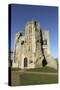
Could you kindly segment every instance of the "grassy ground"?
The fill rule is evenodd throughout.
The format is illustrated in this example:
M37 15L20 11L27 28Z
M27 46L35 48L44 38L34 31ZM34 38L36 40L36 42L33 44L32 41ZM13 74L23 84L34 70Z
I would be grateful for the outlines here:
M49 84L58 83L58 76L54 75L36 75L28 74L25 74L21 75L21 80L20 78L21 82L21 85L28 85L41 84Z
M27 70L25 69L27 71L40 72L57 72L59 71L50 67L40 67L40 68L28 69ZM23 69L17 68L11 68L11 70L16 71L22 70Z
M56 72L58 71L54 69L49 67L41 67L41 68L29 69L26 71L30 71L39 72Z
M32 74L26 73L22 73L18 72L22 69L13 68L12 70L11 68L12 80L12 85L16 85L14 86L19 85L32 85L36 84L34 85L39 84L49 84L58 83L58 75L47 75L41 74L43 75L37 74ZM28 71L37 72L41 72L50 73L48 72L53 73L58 73L57 70L47 67L43 67L45 68L38 68L26 70L28 73Z

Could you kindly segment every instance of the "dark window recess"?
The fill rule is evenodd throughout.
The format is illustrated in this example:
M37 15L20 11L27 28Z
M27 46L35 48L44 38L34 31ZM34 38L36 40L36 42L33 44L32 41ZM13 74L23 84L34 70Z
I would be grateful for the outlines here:
M41 39L40 41L41 45L43 45L43 41Z
M27 58L25 56L24 61L24 67L27 67Z
M22 46L24 43L24 41L22 41L21 44Z
M30 63L33 63L32 59L31 61L30 59Z
M22 33L20 33L20 36L22 36Z
M43 43L43 45L47 45L47 40L44 40Z
M36 21L34 21L34 25L36 26Z
M38 22L34 21L35 31L37 32L38 31L37 27L37 23Z
M43 67L47 65L47 62L45 58L44 58L42 62L42 65Z

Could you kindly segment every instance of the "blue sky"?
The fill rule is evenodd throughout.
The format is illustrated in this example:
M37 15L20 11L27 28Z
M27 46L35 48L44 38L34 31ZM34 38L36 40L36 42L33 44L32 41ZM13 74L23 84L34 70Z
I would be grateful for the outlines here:
M48 30L50 34L50 48L52 56L56 58L58 57L58 7L44 6L38 6L26 5L14 4L12 5L11 6L11 47L13 50L14 44L14 37L16 32L20 32L20 31L24 30L24 28L26 24L28 21L33 19L34 20L38 20L40 23L42 29L44 30Z

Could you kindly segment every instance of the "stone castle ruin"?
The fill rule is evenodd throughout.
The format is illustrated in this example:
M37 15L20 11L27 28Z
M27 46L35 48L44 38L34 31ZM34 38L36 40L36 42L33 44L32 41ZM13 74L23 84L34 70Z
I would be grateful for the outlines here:
M57 65L56 60L55 61L51 54L50 49L49 33L47 30L42 30L38 21L31 21L27 22L27 23L23 32L20 32L16 33L14 45L14 58L13 62L12 67L24 69L36 68L43 67L47 66L50 67L57 69Z

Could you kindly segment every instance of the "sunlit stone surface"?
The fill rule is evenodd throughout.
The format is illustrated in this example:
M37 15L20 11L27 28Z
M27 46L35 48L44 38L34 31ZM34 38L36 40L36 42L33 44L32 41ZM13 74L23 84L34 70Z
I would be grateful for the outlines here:
M47 66L57 69L57 64L53 57L52 56L50 50L50 45L49 34L48 30L42 30L40 26L40 23L37 21L32 21L34 20L27 22L26 27L25 25L25 30L22 31L24 32L20 32L16 33L14 45L14 58L12 66L13 67L24 69L35 68Z

